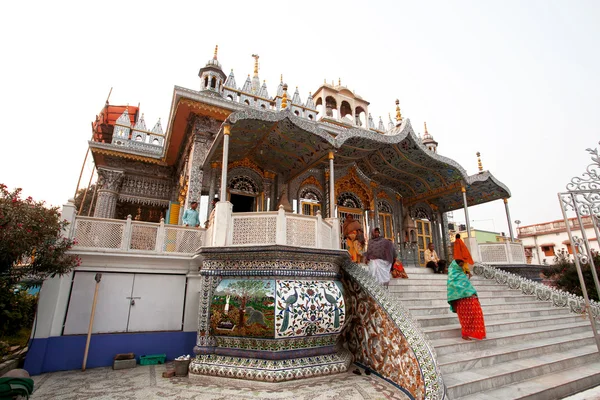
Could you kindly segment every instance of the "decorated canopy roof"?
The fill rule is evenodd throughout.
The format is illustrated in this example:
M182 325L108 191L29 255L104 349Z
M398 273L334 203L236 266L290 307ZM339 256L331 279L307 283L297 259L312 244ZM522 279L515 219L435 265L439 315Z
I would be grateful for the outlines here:
M450 159L429 151L415 134L409 120L405 120L386 135L358 128L351 128L337 135L324 129L320 123L296 117L288 110L278 112L247 109L231 114L228 119L230 127L229 162L248 158L263 169L280 174L287 182L309 169L317 167L328 167L328 153L334 151L334 168L356 165L368 178L380 185L391 188L401 195L405 204L412 204L425 200L446 212L463 207L461 187L465 186L469 206L510 197L510 190L486 171L470 177L459 164ZM209 168L210 163L222 161L222 127L205 161L205 168Z

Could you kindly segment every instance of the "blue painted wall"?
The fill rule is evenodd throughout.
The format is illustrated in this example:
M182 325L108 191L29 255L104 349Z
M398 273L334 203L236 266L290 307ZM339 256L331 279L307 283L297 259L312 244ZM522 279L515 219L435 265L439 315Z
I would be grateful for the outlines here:
M179 332L130 333L122 334L100 334L92 335L89 350L86 368L112 366L114 356L119 353L134 352L138 363L140 355L159 354L167 354L167 360L171 360L179 356L189 354L193 357L193 348L196 343L196 332ZM81 369L87 335L68 335L70 336L51 337L44 339L32 339L26 358L24 368L32 375L63 370L70 370Z

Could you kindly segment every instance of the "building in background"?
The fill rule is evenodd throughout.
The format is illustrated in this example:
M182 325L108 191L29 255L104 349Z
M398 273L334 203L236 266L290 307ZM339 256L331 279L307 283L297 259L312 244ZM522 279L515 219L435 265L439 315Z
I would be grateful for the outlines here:
M556 255L559 251L563 251L568 254L570 259L573 259L573 247L569 239L566 226L565 221L562 219L553 221L524 226L517 228L518 238L522 240L525 250L526 257L529 264L552 264ZM588 239L592 250L598 251L600 248L598 244L598 240L594 231L591 218L589 217L582 217L586 235ZM570 218L569 225L573 236L583 237L576 218Z

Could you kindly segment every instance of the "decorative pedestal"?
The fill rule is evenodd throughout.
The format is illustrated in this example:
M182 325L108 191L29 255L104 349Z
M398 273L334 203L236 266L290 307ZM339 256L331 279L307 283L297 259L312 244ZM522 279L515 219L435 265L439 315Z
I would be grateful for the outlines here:
M345 372L351 362L351 355L336 343L347 321L343 287L339 279L340 264L346 255L343 251L311 249L283 246L265 246L249 248L202 248L201 253L204 260L200 272L204 277L201 293L198 340L194 350L197 356L190 365L190 376L209 375L275 382Z

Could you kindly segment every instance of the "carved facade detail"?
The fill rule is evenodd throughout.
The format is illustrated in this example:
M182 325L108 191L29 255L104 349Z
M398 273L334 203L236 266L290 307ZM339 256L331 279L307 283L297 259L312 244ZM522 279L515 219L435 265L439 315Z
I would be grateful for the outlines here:
M105 218L114 218L115 214L117 200L123 179L125 175L123 171L103 168L98 168L99 181L98 183L99 187L96 205L94 212L94 217Z
M261 168L256 165L253 161L248 158L244 158L244 159L238 161L232 162L228 164L228 170L230 171L236 168L247 168L252 170L256 172L261 178L266 176L265 175L265 174Z
M371 192L370 188L360 179L357 173L355 168L351 168L348 173L348 174L339 179L335 183L335 189L336 199L342 192L348 192L356 194L360 199L363 205L368 205L371 209L373 208Z

